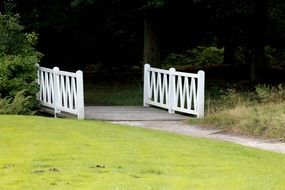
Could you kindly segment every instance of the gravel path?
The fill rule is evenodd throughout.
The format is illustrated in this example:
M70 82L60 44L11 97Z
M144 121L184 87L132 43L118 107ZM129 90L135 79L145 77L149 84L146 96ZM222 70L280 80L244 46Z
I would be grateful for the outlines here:
M200 127L187 124L182 121L114 121L111 123L126 124L132 126L158 130L172 132L180 134L187 135L195 137L199 137L219 140L226 141L246 146L261 149L285 154L285 143L279 142L275 142L268 140L264 140L251 138L240 136L235 136L228 134L226 134L219 130L212 129L208 129Z
M182 115L174 114L170 114L166 111L151 107L133 106L85 106L85 113L86 119L94 119L108 121L115 123L125 124L133 126L165 131L196 137L208 138L213 139L232 142L233 143L240 144L246 146L262 149L285 154L285 143L268 141L240 136L237 136L226 134L219 130L212 129L208 129L192 125L187 124L184 122L188 117Z

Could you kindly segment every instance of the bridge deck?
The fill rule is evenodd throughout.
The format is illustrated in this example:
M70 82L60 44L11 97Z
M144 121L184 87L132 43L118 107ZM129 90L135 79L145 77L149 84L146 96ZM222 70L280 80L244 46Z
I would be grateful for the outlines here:
M86 106L85 109L85 119L95 119L109 121L175 121L184 120L188 118L190 117L176 114L170 114L166 111L168 110L163 110L156 108L149 107L133 106Z

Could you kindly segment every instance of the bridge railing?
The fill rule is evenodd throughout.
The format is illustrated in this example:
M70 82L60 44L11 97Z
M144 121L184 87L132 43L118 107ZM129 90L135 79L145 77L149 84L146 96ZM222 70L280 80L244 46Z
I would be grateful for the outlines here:
M197 115L198 118L204 118L204 99L205 79L205 75L204 71L200 71L197 73L193 73L177 72L173 67L168 70L159 69L151 67L149 64L145 64L144 69L144 106L152 105L163 108L168 109L169 113L173 113L176 111L189 114Z
M60 71L58 67L55 67L52 69L47 68L38 66L38 84L40 89L37 95L37 98L39 102L40 106L42 106L54 109L55 118L57 113L64 112L72 114L77 115L78 119L84 119L84 107L83 84L83 75L82 71L78 71L75 73L63 71Z

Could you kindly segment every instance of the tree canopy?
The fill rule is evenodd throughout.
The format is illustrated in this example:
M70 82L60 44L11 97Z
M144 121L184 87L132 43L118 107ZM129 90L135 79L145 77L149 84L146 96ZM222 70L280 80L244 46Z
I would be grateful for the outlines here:
M102 70L112 70L116 71L140 67L145 62L158 66L167 59L170 54L176 53L180 54L187 51L191 51L198 46L224 48L223 64L234 66L241 64L247 66L246 72L249 79L253 81L263 77L267 67L274 63L284 67L283 57L284 53L285 29L285 2L274 0L235 0L231 1L221 0L182 0L178 2L174 0L140 0L136 1L126 0L64 0L60 1L54 0L41 1L37 0L14 0L16 5L12 10L21 14L21 22L27 26L26 31L34 31L39 34L39 41L38 48L44 55L43 64L51 66L55 65L72 69L100 68Z

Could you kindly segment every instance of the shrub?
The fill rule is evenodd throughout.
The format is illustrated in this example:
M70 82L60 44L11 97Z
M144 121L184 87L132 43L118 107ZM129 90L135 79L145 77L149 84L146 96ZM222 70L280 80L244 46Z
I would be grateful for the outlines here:
M33 98L32 96L25 96L25 91L23 90L24 91L17 92L15 96L16 97L12 97L0 98L0 114L26 114L28 115L33 114L31 103L30 103Z
M0 13L0 97L4 98L4 100L11 100L4 97L11 97L12 99L16 96L17 92L21 91L21 95L27 97L34 97L32 98L28 98L27 101L29 100L30 104L35 104L35 95L38 91L38 87L36 81L36 69L35 64L37 64L41 58L41 54L36 51L34 47L37 41L37 35L34 33L23 33L24 27L19 24L19 15L4 14Z
M221 90L219 95L215 95L213 98L211 95L206 97L206 113L209 114L214 113L225 110L230 109L232 109L240 106L244 106L248 105L253 104L254 95L250 92L238 92L237 90L233 89L229 89L225 90Z
M262 103L260 104L274 103L272 104L281 103L285 103L285 87L281 84L275 86L271 86L263 84L255 85L253 92L252 90L238 90L231 88L225 90L221 89L217 89L212 87L206 93L206 102L205 106L207 114L215 113L221 111L231 109L242 106L252 106Z
M224 91L220 89L217 94L216 87L214 93L208 92L206 99L206 112L207 116L202 120L191 120L192 123L200 123L213 125L215 126L231 132L249 135L259 136L279 139L285 141L285 88L281 84L277 86L271 86L263 84L255 86L254 90L248 90L240 91L242 90L229 89Z
M281 84L277 85L279 86L274 86L272 87L268 85L257 85L255 88L255 90L257 97L258 100L263 103L277 103L284 102L285 100L285 89L283 85Z
M265 49L265 56L266 60L269 65L276 65L274 66L278 65L280 66L285 65L285 51L282 49L276 49L272 47L268 46L266 46Z
M223 59L224 49L211 46L212 47L199 46L191 50L187 50L186 52L182 53L172 53L167 56L163 61L163 65L171 66L176 65L197 65L204 66L208 64L221 64L223 63Z

